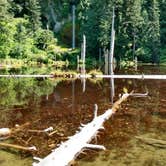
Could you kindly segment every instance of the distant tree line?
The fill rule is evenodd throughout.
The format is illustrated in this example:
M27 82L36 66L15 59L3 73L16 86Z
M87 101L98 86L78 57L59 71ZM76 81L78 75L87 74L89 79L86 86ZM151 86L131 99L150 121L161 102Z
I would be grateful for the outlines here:
M81 32L86 34L89 51L93 52L99 50L96 48L109 48L110 36L112 13L112 7L115 6L115 28L116 32L115 51L115 56L119 59L131 59L135 56L137 56L139 60L146 62L158 63L160 59L160 54L161 48L165 47L166 32L164 27L166 22L166 1L164 0L115 0L104 0L100 1L96 0L80 0L79 11L80 26Z
M109 49L111 32L112 11L113 5L115 8L115 29L116 33L115 42L115 56L118 60L122 59L127 60L132 60L136 55L140 61L146 62L159 63L159 61L166 62L166 27L166 0L86 0L28 0L24 1L20 0L0 0L0 58L10 57L15 58L22 58L47 52L49 45L53 47L56 43L55 35L61 42L61 44L69 44L71 41L71 5L76 5L76 10L77 18L76 22L77 28L77 41L79 48L82 39L82 35L85 34L87 38L87 53L89 57L98 59L99 50Z

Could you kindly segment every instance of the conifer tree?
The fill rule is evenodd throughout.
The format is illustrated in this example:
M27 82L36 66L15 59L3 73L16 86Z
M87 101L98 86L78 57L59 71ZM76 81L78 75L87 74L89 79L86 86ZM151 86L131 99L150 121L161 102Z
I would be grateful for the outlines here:
M1 0L0 3L0 23L2 23L2 21L6 21L4 22L9 21L9 19L11 15L8 10L9 10L10 5L7 0Z
M162 47L165 47L166 43L166 0L160 0L159 3L160 1L159 5L160 9L160 27L161 41Z
M135 54L135 49L139 47L137 42L139 37L140 32L140 28L142 27L141 7L141 0L129 0L127 1L123 1L122 18L122 20L120 30L120 42L122 47L121 49L123 53L123 56L126 56L126 58L133 58L134 55L132 54Z
M0 3L0 58L4 58L7 57L10 51L10 43L11 39L10 38L11 30L9 25L8 24L12 18L11 14L9 12L10 5L7 0L1 0Z
M41 26L41 21L40 23L41 16L40 18L41 14L39 0L27 0L25 3L25 7L27 11L26 10L29 19L31 23L32 26L32 30L35 31Z
M86 35L87 45L87 49L92 53L98 46L98 41L97 41L99 30L99 18L101 13L98 8L99 2L100 1L96 2L98 0L81 0L80 5L79 17L80 21L80 37L81 39L84 33Z
M147 17L146 22L145 22L147 27L146 30L147 41L147 45L150 50L151 58L151 62L154 63L159 63L160 47L160 26L159 17L160 19L159 10L159 5L157 0L146 0L144 3L147 13Z

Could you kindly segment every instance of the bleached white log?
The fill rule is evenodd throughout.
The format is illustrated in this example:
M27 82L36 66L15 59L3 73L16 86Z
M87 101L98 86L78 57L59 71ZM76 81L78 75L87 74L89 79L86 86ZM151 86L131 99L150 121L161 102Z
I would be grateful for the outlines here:
M94 110L94 118L98 117L97 116L98 106L96 103L94 106L95 107Z
M7 128L1 128L0 131L0 137L10 135L11 133L11 129Z
M137 75L95 75L95 76L95 78L108 78L123 79L121 78L128 79L164 79L162 80L166 79L166 75L149 75L139 74ZM78 78L90 78L94 77L94 76L90 75L91 74L87 74L83 75L79 74L75 76Z
M107 149L102 145L98 145L90 144L86 144L86 148L98 149L105 150Z
M134 75L115 75L117 74L111 75L104 75L100 74L102 75L96 75L95 74L95 78L109 78L122 79L120 78L129 79L166 79L166 75L146 75L142 74ZM52 78L56 77L52 74L48 75L0 75L0 77L13 78ZM88 74L75 74L77 75L73 75L72 77L77 78L93 78L94 76L94 75Z
M30 147L29 146L29 150L33 150L36 151L38 149L34 146Z
M16 78L52 78L55 76L51 74L49 75L42 75L38 74L34 75L28 74L24 75L18 74L14 75L16 74L13 74L9 75L0 75L0 77L2 77L11 78L9 77L13 78L11 77Z
M7 137L8 136L12 134L13 131L14 133L14 129L6 128L0 128L0 140L6 139ZM51 131L53 131L53 127L48 127L50 128L47 128L43 130L27 130L30 132L36 132L43 133L41 132L46 133L47 133ZM14 126L19 129L20 126L17 124Z
M40 162L41 160L42 162L42 159L38 157L33 157L33 159Z
M30 147L26 147L18 145L6 143L0 142L0 146L8 148L12 148L25 151L32 151L30 152L35 151L37 150L35 146Z
M131 94L131 96L136 97L148 97L148 92L144 93L143 94L141 93L135 93Z
M48 132L53 131L53 127L52 126L43 130L44 132Z
M109 119L116 111L119 107L119 105L131 94L125 94L113 105L112 109L108 109L105 113L99 116L96 115L93 120L89 123L85 125L80 125L83 126L80 131L75 134L75 135L70 137L66 142L60 143L62 144L42 160L41 159L39 163L33 163L33 166L66 166L73 160L84 150L88 148L106 149L104 148L106 147L99 145L93 145L88 143L98 134L98 133L100 129L103 129L103 125L105 121Z

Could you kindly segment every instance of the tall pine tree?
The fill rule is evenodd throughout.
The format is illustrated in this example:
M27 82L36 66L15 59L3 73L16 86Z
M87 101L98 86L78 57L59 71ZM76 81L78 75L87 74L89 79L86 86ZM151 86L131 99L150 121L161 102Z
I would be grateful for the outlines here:
M41 14L39 0L27 0L25 6L26 4L27 14L29 19L32 25L33 32L34 31L36 31L41 25L40 18Z
M140 48L139 47L138 41L139 41L140 28L142 27L142 22L143 20L141 14L141 0L130 0L126 1L123 1L122 15L122 19L120 27L119 41L121 45L122 56L127 57L125 58L130 59L132 60L134 58L136 49Z
M12 19L12 17L9 11L10 7L10 5L7 0L0 0L0 58L5 58L7 57L9 53L11 48L11 43L10 45L11 41L10 43L12 37L11 32L11 28L9 24Z
M147 18L145 18L143 19L147 21L145 22L146 30L146 34L145 32L146 40L146 44L150 51L151 57L151 62L154 63L159 63L160 51L160 26L159 17L160 19L159 10L159 5L157 0L146 0L145 2L144 0L144 5L147 12Z
M159 3L160 1L159 5L160 9L160 29L161 39L161 43L162 47L165 47L166 45L166 0L160 0Z

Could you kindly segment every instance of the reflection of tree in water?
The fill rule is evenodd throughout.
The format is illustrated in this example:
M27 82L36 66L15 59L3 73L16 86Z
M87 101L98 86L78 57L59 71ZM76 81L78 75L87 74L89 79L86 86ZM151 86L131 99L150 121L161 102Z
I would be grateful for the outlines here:
M31 78L17 79L19 78L1 78L0 81L0 94L1 98L0 102L0 106L5 108L15 106L15 107L24 105L31 104L32 106L40 102L40 97L44 95L48 95L48 94L52 93L53 89L53 82L52 82L48 79L43 80L39 80Z

